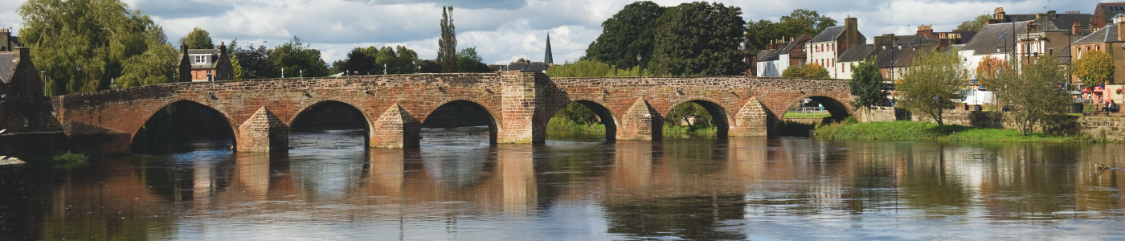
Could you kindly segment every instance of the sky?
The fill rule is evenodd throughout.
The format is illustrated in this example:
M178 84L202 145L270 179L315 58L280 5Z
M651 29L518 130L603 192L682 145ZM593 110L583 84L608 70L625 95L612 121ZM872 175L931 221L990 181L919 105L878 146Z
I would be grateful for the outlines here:
M546 38L549 33L555 62L574 61L584 55L586 47L602 32L601 23L633 1L618 0L335 0L122 0L133 10L141 10L162 26L173 44L196 27L207 30L216 44L237 39L240 46L257 45L275 46L290 40L295 36L322 52L322 58L328 63L344 58L351 49L358 47L403 45L414 50L424 59L436 59L440 32L441 6L452 6L459 49L475 47L486 63L508 63L523 57L537 62L544 59ZM862 0L840 1L808 0L726 0L717 2L741 8L746 22L764 19L775 21L796 9L805 8L833 18L841 24L848 15L858 18L859 29L866 37L889 33L913 35L918 25L933 25L934 31L950 31L962 22L1003 6L1008 14L1037 13L1052 9L1062 13L1068 11L1092 13L1099 0L970 1L952 0ZM13 28L17 35L22 22L17 9L26 0L0 0L0 27ZM688 1L656 0L660 6L673 6Z

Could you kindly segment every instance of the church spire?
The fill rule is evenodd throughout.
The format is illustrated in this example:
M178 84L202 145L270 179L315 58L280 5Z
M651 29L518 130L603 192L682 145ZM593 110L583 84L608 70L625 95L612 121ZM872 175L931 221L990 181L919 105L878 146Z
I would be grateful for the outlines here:
M546 43L546 48L544 64L548 65L553 64L553 58L551 49L549 33L547 34Z

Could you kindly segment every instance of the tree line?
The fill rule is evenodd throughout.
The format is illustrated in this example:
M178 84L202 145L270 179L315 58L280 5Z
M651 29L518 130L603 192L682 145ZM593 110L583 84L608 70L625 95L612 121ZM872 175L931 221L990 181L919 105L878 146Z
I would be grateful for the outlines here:
M119 0L72 0L68 1L46 0L29 0L20 6L18 11L25 24L20 30L22 43L30 49L32 60L41 72L46 95L60 95L173 82L180 62L178 47L170 43L162 27L140 11L131 9ZM458 72L489 72L490 68L483 62L475 47L466 48L456 51L456 39L452 18L452 7L443 7L442 32L439 55L436 61L420 59L415 51L403 46L393 46L355 48L342 60L334 61L330 67L323 59L321 51L312 47L296 36L284 43L270 48L267 44L240 46L236 38L229 43L224 54L230 58L236 80L245 79L292 77L321 77L343 72L350 74L396 74ZM196 28L178 41L191 49L213 49L218 47L205 29Z

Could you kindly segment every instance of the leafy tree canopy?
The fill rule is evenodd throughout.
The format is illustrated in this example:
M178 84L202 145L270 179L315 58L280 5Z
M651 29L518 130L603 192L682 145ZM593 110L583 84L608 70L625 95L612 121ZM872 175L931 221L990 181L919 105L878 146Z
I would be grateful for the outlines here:
M978 83L986 89L995 89L1002 73L1012 70L1012 66L1005 60L992 56L987 56L981 60L976 69L976 75Z
M380 48L376 56L376 64L380 66L386 66L386 74L411 74L419 71L418 67L415 63L419 62L418 56L416 52L407 48L404 46L397 46L394 48L387 46Z
M1099 51L1089 51L1083 53L1080 59L1075 62L1072 70L1075 76L1087 87L1108 83L1114 83L1113 75L1114 75L1114 63L1112 56L1107 53Z
M759 50L764 49L767 44L772 40L795 37L804 34L815 35L829 27L837 26L837 21L827 16L821 16L817 11L805 9L798 9L786 16L782 16L779 22L775 23L769 20L761 20L754 22L747 23L745 27L748 40L751 46Z
M483 58L478 55L475 47L463 49L457 53L457 68L456 72L465 73L486 73L491 71L487 64L483 63Z
M987 14L983 14L976 17L972 20L966 21L960 24L954 31L979 31L983 26L987 24L988 21L993 19L991 15Z
M642 1L629 4L613 16L602 23L603 33L587 48L586 58L595 60L622 68L630 68L636 66L647 66L653 55L655 31L659 19L667 9L649 1Z
M366 53L364 48L355 48L350 52L348 53L346 59L342 60L339 62L334 63L334 67L336 67L338 72L347 72L350 74L358 74L362 75L375 74L381 74L381 70L380 72L375 71L375 55L369 55Z
M880 105L887 103L886 94L882 92L882 88L884 80L880 71L876 64L875 57L867 59L855 66L849 85L852 94L855 98L852 103L855 108L866 107L870 107Z
M45 72L45 87L48 95L88 92L110 88L111 82L118 87L125 87L170 82L173 78L177 57L175 49L169 44L162 28L141 12L131 10L124 4L116 0L72 0L68 1L48 0L27 0L18 10L24 24L20 31L22 42L30 48L31 56L38 70Z
M814 79L830 79L831 77L828 71L823 67L818 64L814 63L810 63L803 66L792 65L786 68L782 73L782 77L787 78Z
M923 52L913 60L913 65L903 74L901 79L896 86L896 106L900 106L916 114L927 115L939 124L939 128L944 129L942 114L946 109L953 107L953 101L960 97L960 92L968 76L967 72L961 62L961 58L956 51L931 51Z
M255 47L252 43L249 47L244 49L240 47L231 49L234 54L234 58L238 60L240 68L242 69L242 78L247 79L268 78L279 77L280 75L279 69L271 62L268 59L271 50L263 45Z
M640 76L640 67L635 67L627 69L618 69L613 66L594 60L580 60L580 61L572 63L568 61L564 64L553 66L547 70L546 74L551 77L627 77Z
M303 44L299 38L295 36L292 40L277 47L269 51L267 59L272 65L282 69L286 77L319 77L328 75L328 66L321 58L321 54L319 50L310 48L307 44Z
M207 31L196 27L188 34L182 38L178 41L182 44L186 44L189 49L214 49L215 46Z
M1020 71L1015 71L1010 68L1000 71L995 83L998 88L996 92L999 99L1010 107L1010 111L1006 116L1011 119L1019 128L1020 134L1025 135L1034 126L1048 116L1055 114L1063 114L1071 101L1066 92L1057 88L1065 78L1065 70L1054 61L1057 56L1034 57L1020 63Z
M746 70L742 52L737 48L741 43L745 23L741 16L741 9L737 7L728 7L720 3L693 2L682 4L665 12L659 20L660 24L655 33L654 55L650 66L656 74L681 76L694 75L736 75Z

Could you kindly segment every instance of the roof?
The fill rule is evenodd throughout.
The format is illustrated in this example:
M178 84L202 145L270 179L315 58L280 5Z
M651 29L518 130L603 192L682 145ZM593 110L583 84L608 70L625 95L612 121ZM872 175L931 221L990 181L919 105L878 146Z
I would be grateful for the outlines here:
M211 59L210 64L191 64L191 69L215 69L218 63L219 63L219 59L222 55L222 51L219 49L189 49L188 52L189 55L193 55L206 54L211 55ZM181 55L181 59L185 57Z
M844 26L835 26L833 27L829 27L822 31L814 37L808 42L814 43L821 42L836 41L837 37L844 33Z
M886 68L895 67L902 67L911 66L914 59L922 52L936 47L935 43L926 45L914 46L894 46L897 47L901 47L902 49L897 48L885 50L878 50L876 62L879 68Z
M541 62L535 62L527 63L517 62L509 65L508 70L510 71L533 72L540 72L545 71L549 68L548 64Z
M14 52L7 52L5 53L0 53L0 81L6 84L11 82L11 80L15 72L17 62L15 61L17 56Z
M802 46L805 41L804 40L808 38L806 34L802 34L788 43L785 47L778 49L769 50L760 52L757 56L759 61L777 60L781 54L787 53L798 46Z
M894 40L896 45L913 46L931 43L937 42L934 40L928 39L925 35L904 35L900 36L895 34Z
M876 49L874 44L867 44L863 45L859 45L853 46L848 49L842 53L838 58L837 62L855 62L862 61L876 54Z
M1006 52L1014 50L1015 46L1012 42L1016 37L1012 35L1026 33L1026 27L1029 22L1016 22L1014 23L1006 23L988 24L982 27L973 38L973 39L966 44L963 50L972 50L976 54L991 54L998 53L997 49L1002 50L999 52Z
M1050 22L1055 26L1046 28L1040 27L1041 30L1061 30L1066 31L1071 29L1074 22L1078 22L1083 26L1089 26L1093 18L1093 14L1070 13L1058 14L1056 13L1054 18ZM1035 21L1038 14L1006 14L1006 22L1012 22ZM1049 13L1040 13L1045 15Z
M1080 45L1096 43L1103 43L1107 42L1120 41L1118 38L1118 29L1115 23L1104 27L1072 43L1072 45Z

